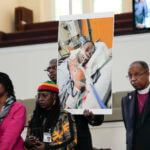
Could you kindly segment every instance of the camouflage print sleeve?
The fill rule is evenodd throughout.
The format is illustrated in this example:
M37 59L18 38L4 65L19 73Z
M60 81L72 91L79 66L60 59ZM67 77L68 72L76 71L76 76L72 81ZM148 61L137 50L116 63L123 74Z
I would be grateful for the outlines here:
M46 143L46 150L52 149L59 150L65 150L65 149L69 150L73 150L75 147L77 143L77 134L76 127L74 119L71 115L72 114L62 111L64 112L61 112L60 116L55 128L54 129L52 135L52 142L50 143Z

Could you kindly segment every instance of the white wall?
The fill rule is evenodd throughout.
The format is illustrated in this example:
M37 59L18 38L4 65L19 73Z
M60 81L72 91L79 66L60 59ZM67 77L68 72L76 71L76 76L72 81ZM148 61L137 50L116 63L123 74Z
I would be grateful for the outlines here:
M18 0L18 5L24 7L25 7L32 10L33 12L34 23L35 22L41 22L42 13L44 13L42 11L43 5L45 1L46 0L42 1L44 0Z
M14 31L14 15L15 7L19 6L18 5L18 0L1 0L0 3L0 12L1 10L0 17L0 31L7 32Z
M122 0L122 13L125 13L132 12L133 8L132 7L132 0Z
M119 36L114 38L113 53L113 57L112 80L112 88L113 92L122 91L126 91L133 90L133 89L128 80L129 79L125 77L128 73L128 69L130 64L134 61L138 60L142 60L146 61L149 65L150 68L150 33L146 33L148 34L138 34L126 36Z
M14 84L15 89L17 98L22 99L34 98L35 97L37 88L41 82L48 80L48 76L44 70L48 65L49 60L57 57L57 43L53 43L49 44L41 44L24 46L12 47L4 48L0 48L0 71L8 74L12 80Z
M43 0L45 1L42 0L43 4L43 8L42 6L41 11L43 13L43 17L41 14L41 21L45 21L56 20L55 15L56 17L55 12L55 0Z
M124 126L124 123L122 122L107 122L109 123L104 123L100 126L95 127L91 127L90 129L92 137L93 146L96 148L111 148L111 150L126 150L126 139L125 134L126 134Z

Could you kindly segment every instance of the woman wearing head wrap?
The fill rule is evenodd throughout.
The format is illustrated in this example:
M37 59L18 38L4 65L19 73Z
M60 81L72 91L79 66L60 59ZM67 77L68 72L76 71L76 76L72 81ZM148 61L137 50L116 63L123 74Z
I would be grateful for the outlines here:
M59 90L56 84L50 81L45 81L47 82L42 83L38 88L36 107L33 113L33 116L29 124L28 132L27 135L25 143L26 148L33 150L49 150L53 149L62 150L72 150L75 148L77 141L76 134L76 130L73 118L72 118L71 114L67 113L66 111L60 110L59 99L58 94Z
M7 74L0 72L0 150L24 150L24 143L22 137L21 139L21 134L24 128L25 121L26 119L26 110L23 104L19 102L16 102L16 100L14 92L14 88L12 82Z

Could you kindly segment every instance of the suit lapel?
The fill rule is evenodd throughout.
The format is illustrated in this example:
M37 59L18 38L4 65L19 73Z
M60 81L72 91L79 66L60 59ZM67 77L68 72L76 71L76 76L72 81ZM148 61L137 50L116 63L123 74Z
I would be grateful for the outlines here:
M128 97L128 113L129 119L128 117L129 121L128 119L129 122L127 123L131 125L130 126L132 129L134 127L135 117L135 107L136 95L136 91L134 91L134 92L129 94Z

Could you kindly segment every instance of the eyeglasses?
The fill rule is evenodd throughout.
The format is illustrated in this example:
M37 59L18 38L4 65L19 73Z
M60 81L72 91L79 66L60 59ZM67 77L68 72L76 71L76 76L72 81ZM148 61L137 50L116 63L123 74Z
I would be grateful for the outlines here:
M133 77L137 79L138 78L139 78L146 73L146 71L142 73L138 73L133 75L128 74L126 77L130 79L134 78Z

